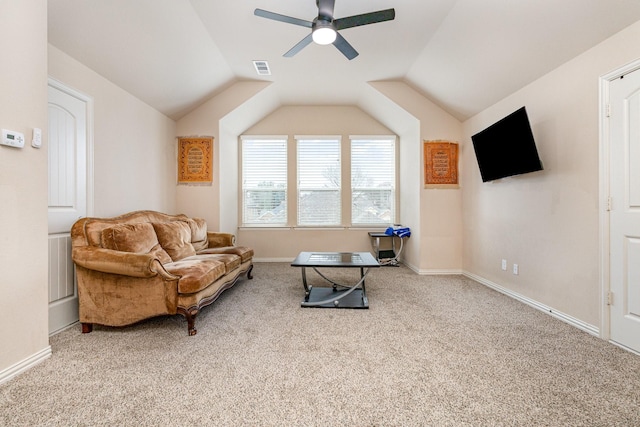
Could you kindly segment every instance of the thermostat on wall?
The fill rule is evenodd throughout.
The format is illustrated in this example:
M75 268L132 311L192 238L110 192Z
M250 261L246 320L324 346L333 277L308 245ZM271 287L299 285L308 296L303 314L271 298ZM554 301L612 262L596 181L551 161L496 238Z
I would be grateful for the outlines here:
M23 133L2 129L2 139L0 142L0 144L9 146L17 148L24 148L24 137Z

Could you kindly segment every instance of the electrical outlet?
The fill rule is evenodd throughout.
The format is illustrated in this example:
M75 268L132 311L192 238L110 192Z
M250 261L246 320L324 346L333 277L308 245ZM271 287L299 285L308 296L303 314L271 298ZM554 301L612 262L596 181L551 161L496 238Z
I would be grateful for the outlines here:
M518 275L519 273L519 268L518 264L513 264L513 273L514 275Z
M507 261L506 259L502 259L502 262L501 267L503 271L506 271L507 269Z

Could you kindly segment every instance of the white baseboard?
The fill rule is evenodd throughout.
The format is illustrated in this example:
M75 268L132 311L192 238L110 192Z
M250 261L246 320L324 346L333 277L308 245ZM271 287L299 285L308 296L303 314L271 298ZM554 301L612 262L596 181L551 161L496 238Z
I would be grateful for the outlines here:
M31 368L47 359L51 356L52 352L51 347L47 345L47 347L27 358L1 371L0 372L0 385L10 380L21 373Z
M405 262L404 260L399 260L400 264L404 265L416 273L422 275L458 275L462 274L462 270L421 270L414 266ZM268 263L290 263L295 259L291 258L254 258L254 262L259 263L259 262Z
M621 344L611 340L608 341L608 342L624 350L634 354L640 356L640 352L625 346Z
M75 321L75 322L61 328L55 331L49 333L49 337L51 337L66 330L74 327L80 323L79 321Z
M501 293L517 300L531 307L550 315L575 327L597 337L600 337L600 332L598 327L594 326L567 314L561 312L553 308L503 287L495 283L474 274L465 271L461 273L467 277Z
M462 271L461 270L453 269L454 270L446 269L423 269L417 270L413 268L411 269L415 271L419 274L422 275L461 275Z

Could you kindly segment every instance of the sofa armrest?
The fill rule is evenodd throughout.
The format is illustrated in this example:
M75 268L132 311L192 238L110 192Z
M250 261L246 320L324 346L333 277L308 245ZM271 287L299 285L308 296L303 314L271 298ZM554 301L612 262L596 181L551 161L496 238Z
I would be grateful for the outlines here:
M206 247L211 248L234 246L235 244L235 235L229 233L213 232L207 232L208 246Z
M159 274L165 278L169 279L173 279L177 278L166 271L157 257L151 254L142 254L119 251L89 246L73 248L72 253L72 260L79 266L92 270L108 273L137 277L152 277Z

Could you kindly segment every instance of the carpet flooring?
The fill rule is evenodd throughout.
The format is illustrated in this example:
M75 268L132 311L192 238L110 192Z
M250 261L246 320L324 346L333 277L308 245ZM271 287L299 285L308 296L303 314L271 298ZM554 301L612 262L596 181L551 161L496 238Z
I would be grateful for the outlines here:
M81 334L79 325L51 337L53 357L0 386L0 426L522 426L640 426L640 358L462 276L420 276L405 267L387 267L373 270L367 279L369 310L301 308L302 292L300 270L283 263L256 263L253 280L242 280L196 318L197 336L188 337L185 319L180 316L158 317L126 328L95 327L91 334ZM355 270L334 270L328 273L344 281L353 280ZM310 281L320 286L318 277L309 272Z

